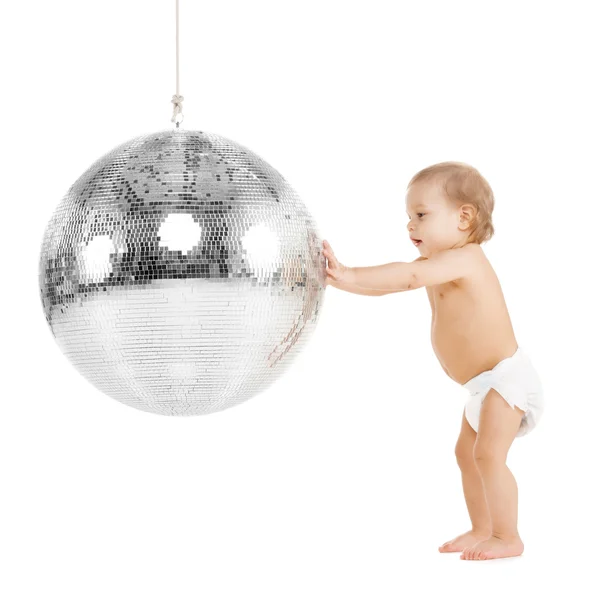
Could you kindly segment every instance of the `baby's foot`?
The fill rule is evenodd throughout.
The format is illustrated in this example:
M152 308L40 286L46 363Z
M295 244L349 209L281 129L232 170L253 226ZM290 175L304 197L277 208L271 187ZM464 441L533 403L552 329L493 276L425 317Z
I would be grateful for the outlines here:
M493 536L483 541L478 542L471 547L465 549L460 558L464 560L480 560L518 556L524 551L524 544L518 535L513 538L503 539Z
M443 553L450 552L460 552L468 548L481 541L484 541L490 537L490 533L480 532L471 530L463 534L462 534L447 542L438 548L439 552Z

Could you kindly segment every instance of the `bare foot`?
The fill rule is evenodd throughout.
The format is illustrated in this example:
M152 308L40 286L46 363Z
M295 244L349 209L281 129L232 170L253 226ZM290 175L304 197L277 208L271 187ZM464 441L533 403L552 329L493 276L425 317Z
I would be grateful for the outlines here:
M518 535L512 538L502 539L495 536L491 536L486 540L478 542L465 550L459 558L465 560L484 560L488 559L512 557L521 555L524 549L524 544Z
M439 552L443 553L452 552L460 552L472 546L478 542L486 540L490 537L490 533L481 533L471 530L450 540L438 548Z

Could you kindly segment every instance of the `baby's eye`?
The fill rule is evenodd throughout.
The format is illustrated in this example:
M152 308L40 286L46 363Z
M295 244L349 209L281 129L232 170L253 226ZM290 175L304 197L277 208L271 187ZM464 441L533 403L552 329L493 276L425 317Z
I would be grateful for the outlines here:
M426 213L417 213L418 217L419 215L423 215Z

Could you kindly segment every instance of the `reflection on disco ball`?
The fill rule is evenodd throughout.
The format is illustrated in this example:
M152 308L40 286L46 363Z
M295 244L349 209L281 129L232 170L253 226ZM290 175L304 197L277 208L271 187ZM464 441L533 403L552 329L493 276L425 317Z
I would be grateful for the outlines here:
M69 189L49 221L42 241L39 268L40 292L46 319L61 350L85 378L108 396L140 410L166 415L196 415L225 410L263 391L284 372L314 331L325 295L325 261L316 224L295 191L275 169L245 147L215 134L175 129L142 136L123 143L95 162Z

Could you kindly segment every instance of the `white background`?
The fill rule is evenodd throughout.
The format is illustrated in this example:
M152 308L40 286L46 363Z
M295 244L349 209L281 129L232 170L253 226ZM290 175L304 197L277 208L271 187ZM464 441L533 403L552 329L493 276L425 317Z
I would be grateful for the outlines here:
M171 98L175 91L175 1L107 0L96 2L32 0L2 4L3 221L2 335L4 351L0 424L0 597L7 600L302 599L387 599L445 597L529 598L534 592L597 598L599 428L598 302L599 136L597 70L600 47L593 2L418 2L260 1L180 2L180 74L185 128L220 134L248 147L275 167L300 194L342 262L353 267L414 259L419 255L407 236L404 189L415 171L441 160L461 160L475 165L496 192L495 237L482 247L500 278L519 344L529 353L545 385L547 408L537 430L514 442L507 461L519 485L519 530L526 546L522 557L482 562L461 561L458 554L438 554L437 546L470 527L454 450L467 391L445 375L430 346L430 310L425 289L381 297L356 296L328 287L319 325L308 346L285 376L265 392L240 406L203 417L169 418L139 411L104 396L79 375L60 351L44 319L38 289L38 256L45 225L68 187L101 155L134 136L173 127Z

